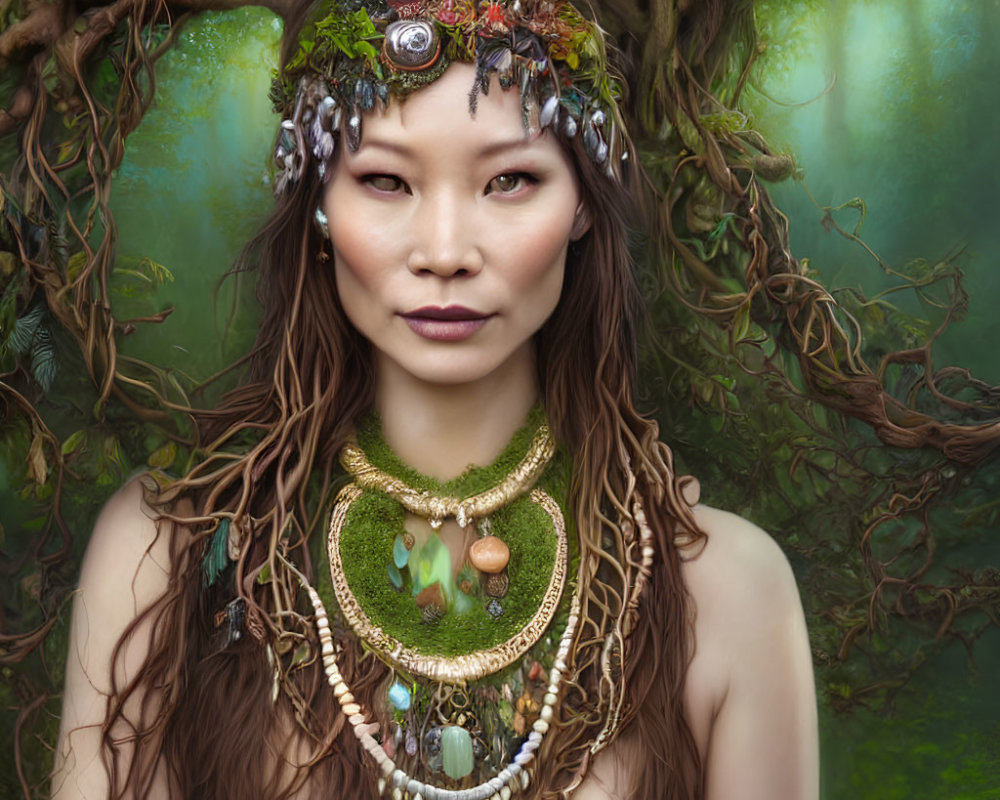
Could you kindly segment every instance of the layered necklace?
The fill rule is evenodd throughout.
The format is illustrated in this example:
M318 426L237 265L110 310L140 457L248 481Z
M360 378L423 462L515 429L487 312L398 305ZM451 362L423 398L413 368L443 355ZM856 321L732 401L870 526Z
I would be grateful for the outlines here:
M363 709L341 669L327 611L318 591L303 581L313 605L325 672L339 705L378 774L379 792L396 799L447 800L504 800L529 786L538 749L554 720L580 616L579 594L565 597L571 556L563 510L553 495L565 496L564 474L552 463L556 447L541 411L537 410L491 468L475 468L444 486L405 467L387 450L373 414L359 425L357 441L344 446L340 459L352 481L337 494L327 541L333 592L342 622L390 669L382 708ZM451 519L465 535L460 557L441 540L442 525Z

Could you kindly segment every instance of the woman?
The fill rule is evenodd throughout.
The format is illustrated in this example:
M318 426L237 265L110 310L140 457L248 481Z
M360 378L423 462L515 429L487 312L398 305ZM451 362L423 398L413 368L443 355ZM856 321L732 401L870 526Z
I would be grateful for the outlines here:
M444 2L321 8L287 45L277 94L288 116L279 145L279 207L246 256L260 263L264 315L249 381L201 421L207 460L165 491L129 484L105 507L88 549L75 606L55 797L499 797L804 798L816 796L816 723L810 659L799 600L788 564L768 536L738 517L698 505L696 483L677 479L655 426L632 407L636 289L626 242L637 190L599 32L565 4L467 4ZM325 516L336 493L327 553L316 545Z

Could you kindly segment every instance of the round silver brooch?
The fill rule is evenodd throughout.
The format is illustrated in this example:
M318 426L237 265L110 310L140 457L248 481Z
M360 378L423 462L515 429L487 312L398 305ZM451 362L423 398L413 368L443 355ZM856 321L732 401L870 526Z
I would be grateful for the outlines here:
M396 20L386 27L383 49L385 59L395 68L407 71L415 71L424 69L432 65L438 58L440 51L440 44L434 24L423 20Z

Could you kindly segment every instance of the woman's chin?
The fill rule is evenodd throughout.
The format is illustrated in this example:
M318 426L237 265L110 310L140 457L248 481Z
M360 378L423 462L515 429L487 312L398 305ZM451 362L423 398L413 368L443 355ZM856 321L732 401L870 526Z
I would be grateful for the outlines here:
M453 358L444 363L437 362L433 363L409 365L405 371L416 381L429 386L439 386L443 388L451 388L473 385L479 383L489 382L497 370L490 365L481 363L470 363L464 358Z
M521 349L511 353L489 353L484 348L456 346L441 346L429 348L418 348L425 351L407 353L405 358L395 358L390 354L381 353L379 359L379 379L389 379L394 384L411 381L426 387L440 387L444 389L454 389L460 387L472 387L478 384L503 392L512 390L519 382L516 376L534 374L534 364L532 354Z

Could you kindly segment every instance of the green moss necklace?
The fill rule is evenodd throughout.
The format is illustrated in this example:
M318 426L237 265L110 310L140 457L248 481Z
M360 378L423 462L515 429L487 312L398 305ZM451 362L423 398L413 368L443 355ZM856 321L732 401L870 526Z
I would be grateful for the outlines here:
M579 594L566 603L563 596L568 573L569 545L562 509L548 490L565 497L565 472L547 468L556 450L541 411L536 410L491 468L475 468L443 486L406 468L387 450L373 415L359 425L357 441L344 448L340 458L353 481L339 493L332 513L328 547L333 589L341 615L366 647L375 653L392 671L385 712L364 713L340 670L326 611L318 592L304 583L314 606L325 671L337 699L362 746L380 771L379 788L393 797L450 800L504 800L529 785L535 754L552 721L579 619ZM437 534L444 520L452 519L473 538L459 564Z

